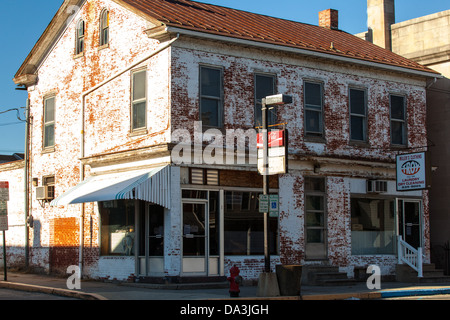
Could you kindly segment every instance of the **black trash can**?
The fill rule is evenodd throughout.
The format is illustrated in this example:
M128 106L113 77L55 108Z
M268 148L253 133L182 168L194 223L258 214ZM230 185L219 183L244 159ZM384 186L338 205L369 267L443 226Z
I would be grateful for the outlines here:
M279 288L281 296L300 296L301 289L302 265L276 265L276 271Z

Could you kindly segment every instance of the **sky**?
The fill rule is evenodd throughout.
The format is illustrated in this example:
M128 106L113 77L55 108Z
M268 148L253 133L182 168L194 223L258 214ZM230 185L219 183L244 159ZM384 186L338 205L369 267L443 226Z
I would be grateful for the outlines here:
M2 6L0 13L0 21L3 21L7 27L0 35L2 49L0 53L0 122L0 154L10 154L24 152L25 138L25 126L24 121L27 92L15 90L16 86L12 80L15 74L63 2L63 0L1 0ZM367 30L367 0L361 0L268 0L199 0L202 2L219 5L315 25L318 25L318 12L331 8L339 11L339 28L351 34L359 33ZM396 22L399 22L450 9L450 0L396 0ZM19 109L21 112L13 111L4 112L11 109Z

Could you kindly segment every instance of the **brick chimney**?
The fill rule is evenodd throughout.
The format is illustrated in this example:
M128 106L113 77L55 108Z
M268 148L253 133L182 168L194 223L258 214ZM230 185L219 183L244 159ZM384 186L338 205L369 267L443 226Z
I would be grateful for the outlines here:
M320 12L319 13L319 26L324 27L330 29L337 30L339 27L338 20L338 10L331 9L327 9Z

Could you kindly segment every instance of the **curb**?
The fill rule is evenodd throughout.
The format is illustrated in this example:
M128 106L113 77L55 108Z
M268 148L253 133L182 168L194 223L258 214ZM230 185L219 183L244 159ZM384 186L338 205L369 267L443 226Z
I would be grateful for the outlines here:
M73 298L76 298L84 300L108 300L108 299L98 294L81 292L73 290L56 288L26 284L10 282L0 282L0 288L5 288L9 289L25 291L30 292L37 292L56 295Z
M345 300L354 299L365 300L378 299L382 298L382 294L379 292L367 292L365 293L353 293L331 294L308 295L302 296L302 300L308 301L315 300Z
M437 295L443 295L450 294L450 287L445 287L447 288L437 288L423 289L401 290L391 290L381 291L381 297L384 298L405 297L416 296Z

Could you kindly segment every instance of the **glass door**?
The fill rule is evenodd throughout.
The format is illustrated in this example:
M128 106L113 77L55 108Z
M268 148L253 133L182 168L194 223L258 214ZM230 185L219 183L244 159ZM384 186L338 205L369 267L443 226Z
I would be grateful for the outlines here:
M160 206L142 202L141 206L142 208L139 213L139 219L140 223L139 228L140 239L139 248L139 274L143 276L159 276L164 275L164 208Z
M204 196L204 200L190 198L183 200L183 242L182 246L183 250L183 274L190 275L218 276L223 268L222 264L223 260L223 254L221 250L221 245L222 241L220 237L222 234L220 230L221 226L220 203L221 196L219 191L208 191ZM192 193L188 190L185 194L192 197Z
M205 275L207 274L207 259L208 261L207 252L207 240L208 236L207 231L209 227L209 222L207 218L206 203L188 203L184 202L183 207L183 273L187 273Z
M406 242L415 248L422 247L422 227L421 200L415 200L397 199L399 233Z

